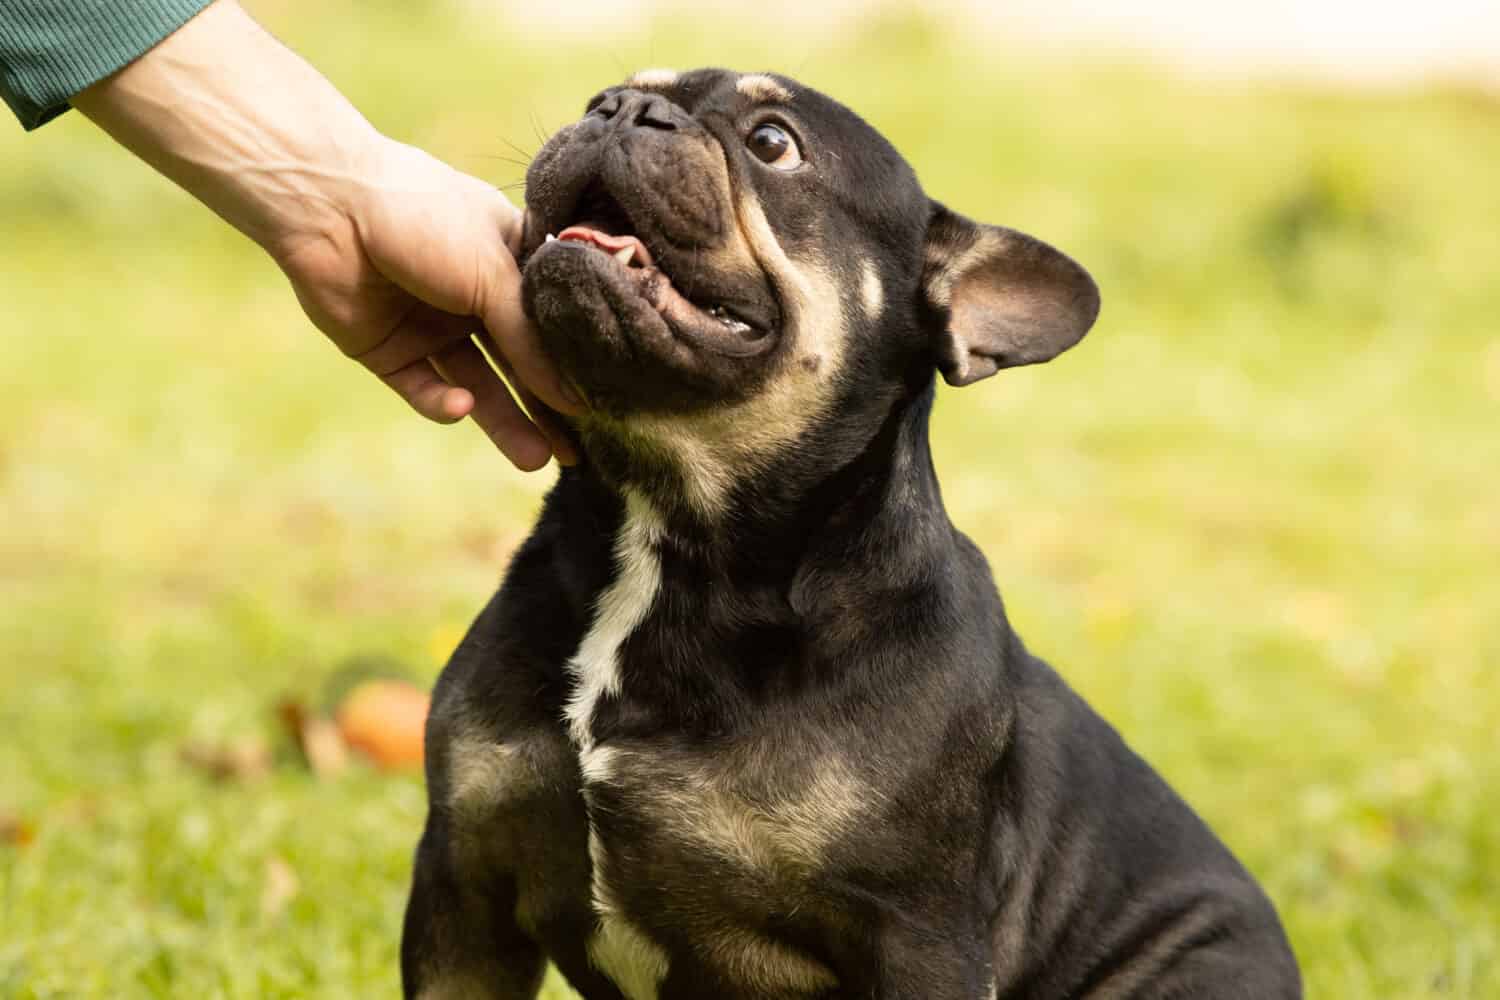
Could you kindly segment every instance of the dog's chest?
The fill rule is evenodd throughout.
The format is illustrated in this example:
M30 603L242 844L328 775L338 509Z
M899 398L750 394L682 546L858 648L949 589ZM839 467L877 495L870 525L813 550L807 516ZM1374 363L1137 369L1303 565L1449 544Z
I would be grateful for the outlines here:
M593 745L582 757L589 816L593 903L602 927L589 949L592 959L633 998L657 995L644 979L730 983L747 996L799 997L818 994L836 985L832 973L777 931L798 911L819 912L826 902L814 889L837 850L870 811L863 781L841 760L796 776L752 773L756 751L740 746L720 756L624 744Z
M773 733L710 747L667 731L654 738L598 740L597 717L628 695L626 676L652 667L650 647L633 642L629 671L623 669L624 649L662 599L661 526L649 505L627 494L625 517L615 541L615 575L596 599L591 624L568 665L572 686L566 707L569 735L576 748L588 814L592 904L601 922L588 945L589 958L633 1000L656 996L663 983L712 981L750 996L803 997L825 991L835 984L829 970L768 930L810 898L812 881L828 862L829 852L868 812L868 784L843 758L790 754Z

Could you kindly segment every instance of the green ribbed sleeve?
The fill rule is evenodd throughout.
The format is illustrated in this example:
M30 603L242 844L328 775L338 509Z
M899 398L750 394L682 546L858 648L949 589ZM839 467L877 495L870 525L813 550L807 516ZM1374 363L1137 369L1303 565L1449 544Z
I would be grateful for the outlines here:
M27 130L35 129L68 109L71 96L135 60L207 6L212 0L0 0L0 94Z

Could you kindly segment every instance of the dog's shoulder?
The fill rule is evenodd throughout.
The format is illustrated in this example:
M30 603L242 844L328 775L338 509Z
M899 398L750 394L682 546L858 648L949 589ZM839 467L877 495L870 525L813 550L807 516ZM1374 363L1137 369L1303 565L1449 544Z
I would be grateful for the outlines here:
M449 815L479 823L490 819L476 814L476 803L486 803L488 813L501 795L577 786L577 759L561 720L571 683L564 666L587 627L593 601L612 573L610 546L612 511L608 505L579 503L576 492L553 487L531 534L516 550L500 587L461 639L435 685L427 726L427 777L432 801L446 803Z
M1016 662L1013 674L1016 715L1015 738L995 779L1006 809L997 829L995 852L1004 859L995 870L1004 889L993 925L997 938L1025 927L1054 969L1086 969L1082 955L1103 955L1122 983L1148 984L1166 981L1170 956L1190 951L1210 969L1221 951L1231 966L1247 953L1276 960L1262 971L1268 991L1246 995L1287 996L1280 984L1295 980L1295 968L1282 962L1290 953L1274 909L1252 877L1198 815L1049 664L1028 652ZM1027 979L1052 973L1019 966L1000 970L1003 978ZM1079 990L1078 983L1055 981L1050 986L1067 994ZM996 954L1022 964L1027 955L1002 949ZM1119 901L1112 907L1100 907L1100 899Z

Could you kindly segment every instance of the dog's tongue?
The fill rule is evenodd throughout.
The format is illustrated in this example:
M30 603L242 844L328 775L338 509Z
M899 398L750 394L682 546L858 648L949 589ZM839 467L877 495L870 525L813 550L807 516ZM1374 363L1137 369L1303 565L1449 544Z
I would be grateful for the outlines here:
M644 244L637 237L629 235L614 235L585 225L574 225L566 228L558 234L557 239L591 243L613 254L633 247L637 258L643 266L651 266L652 261L649 253Z

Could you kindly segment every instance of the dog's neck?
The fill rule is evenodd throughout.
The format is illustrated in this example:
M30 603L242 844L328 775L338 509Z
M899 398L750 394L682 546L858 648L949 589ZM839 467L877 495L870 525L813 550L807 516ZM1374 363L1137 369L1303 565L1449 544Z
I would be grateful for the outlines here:
M595 510L598 523L622 523L632 509L652 519L651 530L684 566L707 583L780 587L790 592L811 565L820 575L836 572L857 574L878 563L882 576L916 575L933 560L946 557L955 537L942 503L927 437L933 390L930 376L887 404L883 420L878 414L860 431L847 424L816 427L788 453L743 476L724 492L720 506L709 511L689 499L695 491L682 478L692 472L603 433L586 437L586 462L564 476L559 488L572 491Z
M928 417L933 397L930 378L920 390L902 396L862 434L813 434L791 469L768 469L736 490L733 520L708 526L687 508L648 491L649 477L612 484L592 456L564 473L543 517L536 553L557 570L554 578L582 630L573 660L578 676L589 676L588 664L605 663L602 676L621 693L596 712L586 697L586 742L651 731L735 732L753 716L767 690L825 690L863 698L870 682L867 666L895 641L915 649L938 649L951 639L952 621L980 621L995 649L1004 641L1005 624L981 558L953 527L943 506L927 440ZM889 690L915 691L952 661L942 657L916 656L887 664ZM600 636L615 642L613 659L594 657ZM835 459L827 435L847 437L848 452Z

